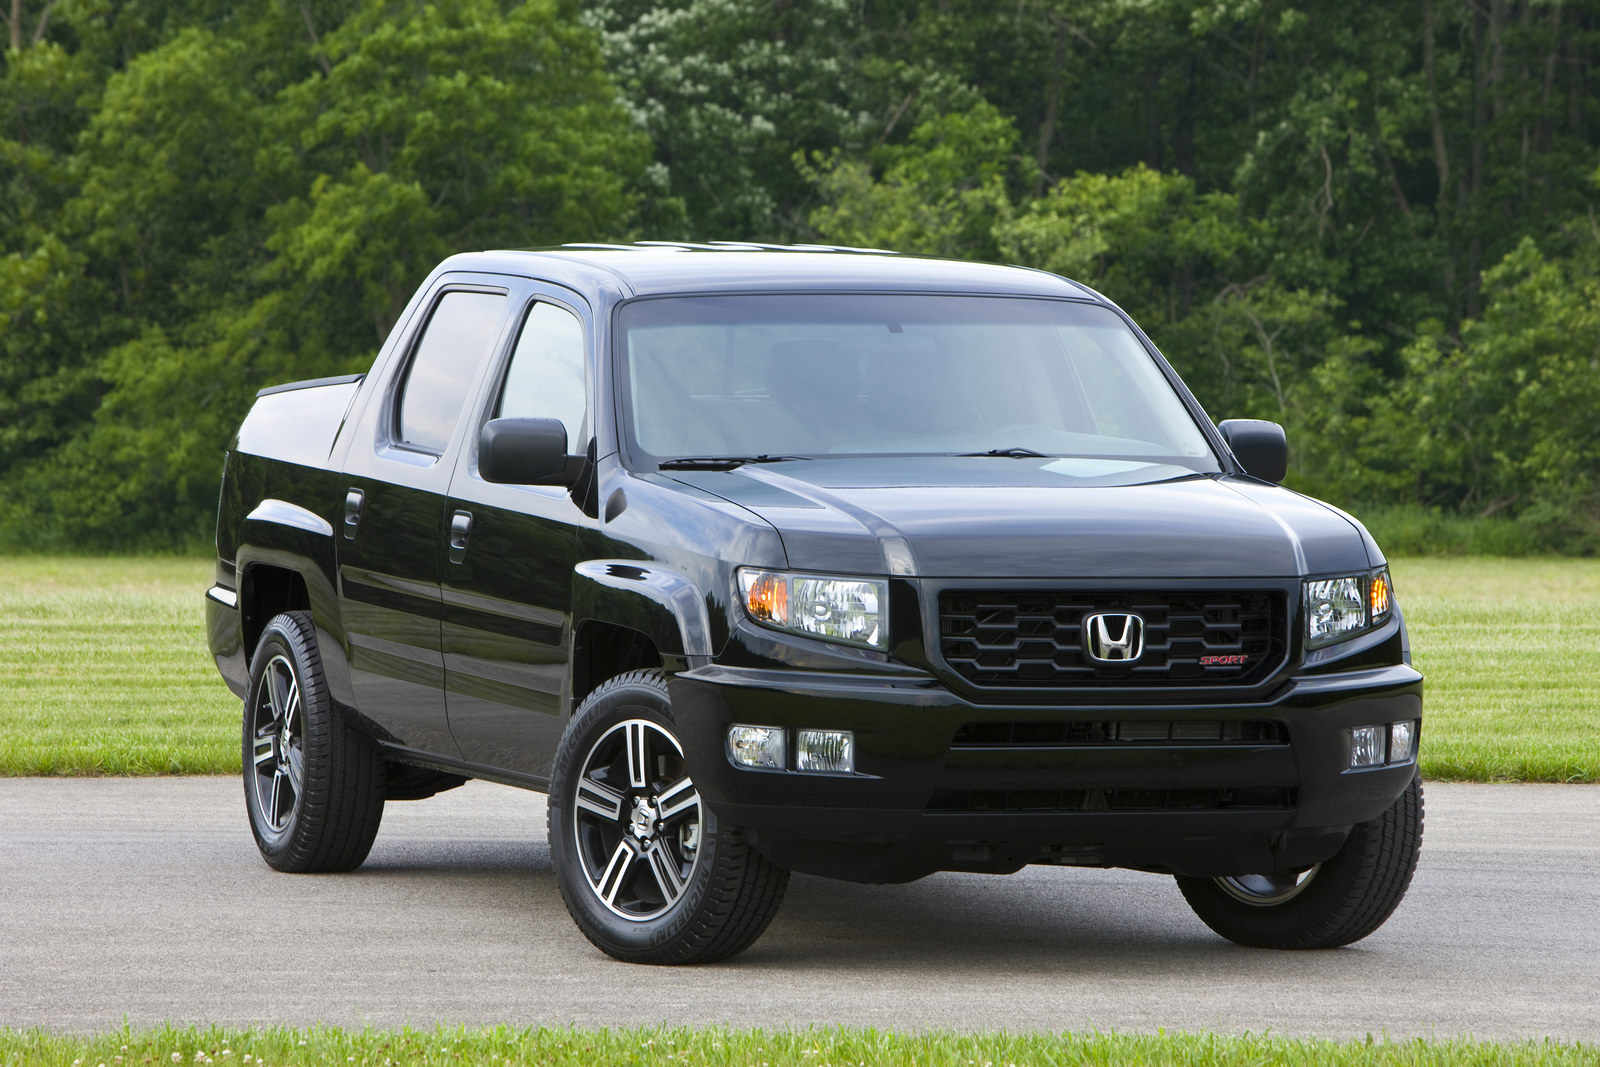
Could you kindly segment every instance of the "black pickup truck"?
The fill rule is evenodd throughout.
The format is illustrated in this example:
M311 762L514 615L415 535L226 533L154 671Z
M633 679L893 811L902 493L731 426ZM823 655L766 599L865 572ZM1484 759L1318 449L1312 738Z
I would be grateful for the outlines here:
M1011 872L1029 864L1124 867L1171 874L1200 918L1227 939L1264 948L1347 945L1379 928L1406 893L1420 850L1423 799L1416 771L1422 690L1382 552L1350 515L1280 487L1288 452L1275 423L1210 420L1138 326L1097 292L1041 271L826 248L660 244L473 253L444 261L418 290L367 374L264 388L229 449L220 493L215 584L205 594L210 647L228 685L243 698L243 778L250 824L267 863L289 872L351 870L366 858L387 800L416 800L476 778L548 792L548 835L563 899L580 929L601 950L625 961L683 963L720 959L749 946L772 920L792 870L866 882L902 882L938 871Z

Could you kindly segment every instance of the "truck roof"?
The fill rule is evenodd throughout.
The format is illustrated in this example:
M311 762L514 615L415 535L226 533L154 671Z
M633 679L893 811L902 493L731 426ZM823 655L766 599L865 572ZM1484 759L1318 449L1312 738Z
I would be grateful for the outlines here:
M611 277L626 295L794 289L932 291L1047 296L1101 300L1095 292L1048 272L1027 268L919 257L880 250L818 245L787 246L728 242L709 243L641 242L634 244L577 244L525 250L498 250L458 255L445 263L446 269L537 275L556 282L601 274Z

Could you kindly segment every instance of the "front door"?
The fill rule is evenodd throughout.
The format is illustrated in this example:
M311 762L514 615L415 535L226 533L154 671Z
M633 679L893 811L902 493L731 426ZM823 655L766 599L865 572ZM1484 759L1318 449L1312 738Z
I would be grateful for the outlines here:
M546 781L563 727L562 706L571 646L571 593L577 530L585 518L566 487L502 485L485 482L477 472L475 439L458 459L444 518L451 547L442 571L443 643L450 727L465 760ZM577 296L534 293L523 308L516 343L493 391L480 411L479 425L493 417L559 418L567 429L569 453L586 450L588 429L585 369L586 336Z

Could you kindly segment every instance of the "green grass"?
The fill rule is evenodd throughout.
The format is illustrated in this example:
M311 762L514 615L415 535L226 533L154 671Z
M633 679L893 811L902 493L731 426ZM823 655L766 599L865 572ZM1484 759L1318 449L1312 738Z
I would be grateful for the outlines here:
M237 702L222 685L206 652L201 599L212 566L207 560L138 558L88 559L0 557L0 775L180 774L237 773ZM1600 560L1502 560L1474 558L1398 560L1393 566L1399 596L1412 630L1416 665L1428 676L1422 770L1429 778L1471 780L1600 781Z
M1463 1040L1337 1041L1260 1036L1091 1034L1032 1035L931 1033L914 1035L850 1029L779 1031L674 1028L598 1030L498 1028L350 1032L336 1028L174 1029L70 1037L0 1029L0 1065L79 1064L119 1067L134 1064L228 1064L255 1067L319 1064L401 1065L426 1064L676 1065L683 1064L830 1067L889 1064L923 1067L992 1067L1010 1064L1315 1065L1533 1065L1600 1064L1600 1048L1547 1041L1499 1044Z
M234 774L239 768L238 703L223 685L207 651L202 597L213 565L209 560L138 557L103 559L0 557L0 773L14 775Z
M1475 781L1524 780L1555 782L1600 781L1600 560L1411 559L1392 564L1397 595L1410 627L1415 664L1427 677L1421 768L1427 777Z

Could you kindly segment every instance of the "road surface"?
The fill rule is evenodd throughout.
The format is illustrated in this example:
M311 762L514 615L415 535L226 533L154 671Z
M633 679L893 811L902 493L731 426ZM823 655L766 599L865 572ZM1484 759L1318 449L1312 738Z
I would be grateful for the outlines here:
M846 1024L905 1029L1269 1031L1284 1035L1542 1037L1600 1043L1600 787L1429 785L1422 865L1408 897L1386 926L1356 947L1314 954L1246 950L1223 942L1193 918L1170 878L1132 872L1031 868L1013 877L943 874L905 886L869 887L796 876L777 921L750 951L724 964L683 970L629 966L601 957L572 926L556 892L545 835L543 796L477 783L424 802L391 804L368 863L354 875L288 876L269 871L255 852L236 779L0 779L0 1025L78 1032L162 1023L424 1026L438 1023L533 1025L721 1024L775 1028Z

